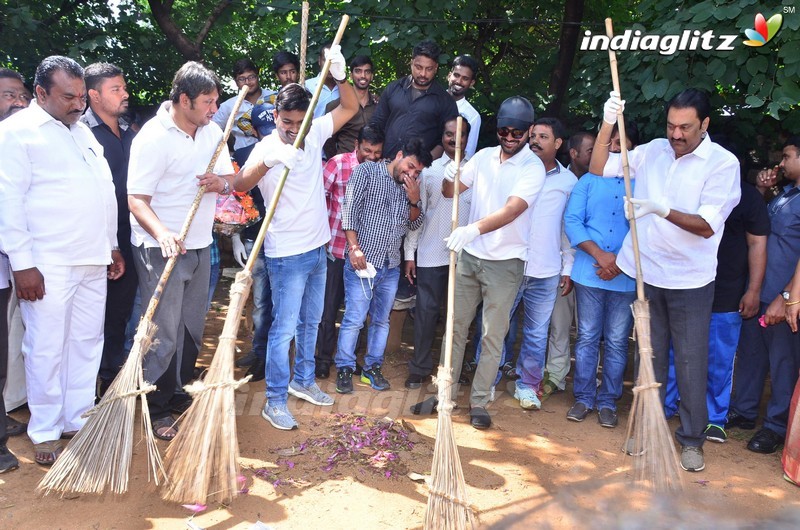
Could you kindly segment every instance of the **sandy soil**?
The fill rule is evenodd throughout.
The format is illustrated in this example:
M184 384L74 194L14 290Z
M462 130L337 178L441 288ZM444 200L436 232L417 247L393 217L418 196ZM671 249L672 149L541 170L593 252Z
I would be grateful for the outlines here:
M428 500L424 482L411 480L406 473L429 474L437 425L436 416L411 416L407 407L436 392L432 385L410 392L403 387L413 324L406 320L400 350L388 356L383 371L392 383L392 390L379 393L358 382L352 396L337 396L334 407L316 407L291 397L289 402L301 429L282 433L262 420L264 382L245 385L236 394L242 472L246 491L227 505L213 504L192 518L190 510L162 500L148 479L143 444L136 445L129 491L126 495L43 497L33 491L46 469L33 463L31 445L25 436L11 439L8 446L21 460L20 470L0 476L0 528L27 529L52 528L135 529L164 528L249 529L258 521L274 529L330 528L421 528ZM524 412L507 392L501 392L491 408L494 424L487 432L471 428L463 394L453 421L470 500L478 509L482 528L800 528L800 490L781 479L780 453L759 456L744 448L752 432L733 430L727 444L706 443L706 470L696 474L684 473L685 491L680 496L652 495L632 484L632 459L620 453L631 397L629 384L620 407L620 428L601 428L594 414L582 423L567 422L565 415L572 402L570 390L553 396L536 412ZM208 364L224 319L228 282L217 290L217 310L210 313L201 363ZM359 450L342 450L337 458L330 459L354 425L379 437L383 433L385 452L377 455L374 437ZM248 331L242 328L239 345L245 353L249 348ZM397 420L393 426L374 424L383 417ZM320 385L334 395L333 378ZM27 419L24 411L13 414L19 419ZM167 442L158 442L163 454Z

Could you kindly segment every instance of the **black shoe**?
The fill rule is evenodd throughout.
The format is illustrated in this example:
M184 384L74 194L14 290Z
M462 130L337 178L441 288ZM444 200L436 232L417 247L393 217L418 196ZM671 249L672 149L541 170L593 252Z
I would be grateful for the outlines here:
M615 428L618 424L618 418L617 413L613 410L609 408L601 408L598 412L598 421L601 426L609 428Z
M374 365L373 367L363 370L360 378L361 382L368 384L374 389L380 391L384 391L390 389L390 384L383 375L381 365Z
M487 429L491 426L492 422L489 414L485 408L481 407L472 407L470 410L470 424L475 428L480 430Z
M330 374L330 363L323 361L317 361L315 367L315 377L319 379L327 379Z
M6 433L9 437L13 436L17 436L21 435L25 433L27 428L27 424L16 420L10 416L6 415Z
M410 407L411 413L415 415L425 415L432 414L438 411L438 399L435 397L430 397L425 400Z
M357 376L361 376L363 371L363 366L356 362L355 367L354 371L353 369L353 374Z
M458 380L458 384L467 385L465 384L470 384L470 379L465 374L461 374Z
M19 463L17 459L7 448L5 444L0 444L0 474L19 468Z
M405 387L409 389L417 389L421 387L423 382L427 379L427 376L423 376L415 374L409 374L409 375L405 382Z
M175 414L181 415L188 410L192 403L192 398L186 394L182 393L173 397L169 404L171 412Z
M754 452L765 454L775 453L780 445L784 443L784 437L769 428L764 427L755 434L750 440L747 446L747 449Z
M342 394L348 394L353 392L353 385L352 378L354 373L352 369L348 367L338 369L337 375L336 388L336 392Z
M252 365L258 358L254 351L250 351L250 352L235 362L235 366L240 368Z
M573 421L578 422L582 422L588 415L592 411L582 403L576 402L569 410L567 414L567 419Z
M750 430L754 429L756 424L755 420L751 420L732 410L728 414L726 420L725 428L737 428L745 430Z
M251 382L261 381L265 379L265 361L259 358L247 369L246 375L252 375Z

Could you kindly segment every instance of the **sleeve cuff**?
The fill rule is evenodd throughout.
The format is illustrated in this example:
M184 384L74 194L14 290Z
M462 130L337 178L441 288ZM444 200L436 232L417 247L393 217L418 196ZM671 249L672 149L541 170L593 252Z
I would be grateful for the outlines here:
M17 253L9 256L12 271L19 271L29 269L35 267L35 263L31 252L23 252L21 253Z
M725 220L719 213L720 209L716 206L704 205L698 209L698 215L704 219L709 225L715 234L724 227Z

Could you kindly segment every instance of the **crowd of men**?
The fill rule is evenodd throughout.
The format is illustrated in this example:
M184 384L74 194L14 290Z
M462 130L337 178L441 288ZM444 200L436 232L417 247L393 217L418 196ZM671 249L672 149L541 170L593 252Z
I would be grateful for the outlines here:
M250 351L236 362L267 387L262 417L278 430L298 428L288 404L289 396L326 407L335 400L318 385L335 371L335 393L352 393L354 377L378 392L391 388L383 371L391 313L401 281L415 286L414 349L404 386L417 390L430 381L436 359L433 345L444 304L450 251L458 253L455 286L452 395L471 380L469 414L472 427L489 429L497 384L506 376L521 409L538 410L549 395L564 390L574 351L573 402L565 418L580 423L596 410L599 425L614 429L628 359L636 269L628 217L637 218L642 277L650 306L655 368L668 416L678 413L682 467L690 472L704 469L703 442L727 440L726 428L754 429L766 373L773 387L763 426L747 445L753 452L774 453L786 435L790 401L800 366L800 344L783 311L793 305L791 276L800 254L794 199L800 174L800 141L788 140L780 166L759 174L756 188L742 181L738 159L708 136L711 110L707 94L687 88L665 104L665 136L639 146L635 133L627 137L634 198L626 200L617 120L625 103L611 92L598 131L568 133L558 119L537 116L531 102L520 95L506 99L497 110L496 146L477 149L482 116L466 99L481 67L469 54L452 60L445 88L436 80L441 49L427 40L412 49L409 74L388 84L379 96L372 88L373 64L369 56L353 56L348 66L339 46L324 46L319 55L320 75L298 85L299 60L287 50L274 55L275 91L263 87L264 73L248 58L235 62L231 73L237 88L249 88L235 115L232 139L211 172L206 167L221 139L236 98L221 102L219 77L200 63L188 62L175 73L169 98L141 128L128 122L128 92L123 71L101 62L83 68L67 57L49 56L37 68L30 93L19 73L0 69L0 315L0 388L5 387L7 359L21 351L30 420L27 426L9 417L0 398L0 473L19 466L6 446L7 435L29 434L37 464L51 465L85 421L82 416L108 388L126 359L126 329L152 294L170 257L180 256L152 321L159 327L154 346L144 359L144 375L158 388L147 395L155 437L171 441L181 427L176 418L192 401L181 389L194 378L209 297L218 276L213 227L217 196L248 191L261 213L279 190L283 170L289 173L254 269L253 339ZM232 236L233 259L243 265L253 249L260 223ZM18 304L26 331L18 345L8 332L7 308ZM178 235L199 185L206 189L186 238ZM307 134L295 145L315 90L320 93ZM439 403L432 397L412 407L413 414L432 413ZM767 205L763 197L782 177L790 183ZM357 363L358 338L369 317L363 363ZM451 211L457 196L460 206L459 227L451 231ZM466 354L473 328L477 334L474 360ZM569 346L573 319L578 333L574 347ZM465 119L460 139L456 139L458 117Z

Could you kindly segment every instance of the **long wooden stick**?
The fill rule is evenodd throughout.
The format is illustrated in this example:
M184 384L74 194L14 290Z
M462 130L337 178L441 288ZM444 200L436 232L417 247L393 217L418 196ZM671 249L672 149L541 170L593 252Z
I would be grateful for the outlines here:
M448 370L452 369L453 332L454 324L454 308L457 253L451 250L449 253L449 260L446 321L444 361L444 365ZM463 118L458 115L456 126L456 149L454 161L456 165L456 171L454 179L454 190L451 223L451 232L458 228L458 220L461 161L462 150L461 141L461 137L463 124Z
M256 238L244 269L251 273L254 267L268 228L273 217L284 186L290 170L288 166L284 168L266 211L262 225ZM319 99L324 83L319 82L315 90L293 146L299 150L309 129L317 103ZM339 44L349 21L349 15L343 15L341 22L332 44L334 46ZM326 59L321 72L321 79L326 79L330 66L330 60Z
M309 2L304 0L302 4L301 21L301 31L300 54L300 61L299 84L304 85L306 73L307 49L307 40L309 13Z
M637 227L633 204L629 201L632 197L632 189L630 175L626 132L623 112L619 111L617 122L620 136L621 154L626 197L628 198L628 207L629 219L636 273L637 299L645 300ZM609 45L608 49L613 88L622 98L615 51ZM607 35L610 39L613 38L613 27L611 18L606 18L605 23Z

